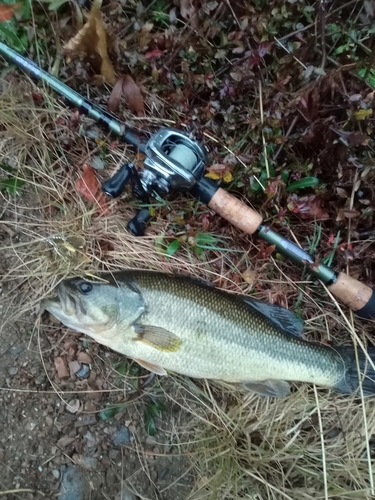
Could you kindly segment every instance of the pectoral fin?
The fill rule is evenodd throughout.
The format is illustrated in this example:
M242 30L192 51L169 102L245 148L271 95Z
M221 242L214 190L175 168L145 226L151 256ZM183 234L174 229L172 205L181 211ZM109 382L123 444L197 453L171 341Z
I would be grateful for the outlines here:
M263 396L268 397L284 397L290 394L290 386L288 382L281 380L267 380L265 381L248 381L243 383L243 386L246 390L251 391Z
M152 364L147 362L140 359L134 358L134 362L135 361L141 366L147 370L158 375L164 376L168 375L166 371L161 366Z
M134 327L137 336L134 340L142 342L156 349L166 352L175 352L179 350L182 342L180 338L171 332L163 328L150 325L135 324Z

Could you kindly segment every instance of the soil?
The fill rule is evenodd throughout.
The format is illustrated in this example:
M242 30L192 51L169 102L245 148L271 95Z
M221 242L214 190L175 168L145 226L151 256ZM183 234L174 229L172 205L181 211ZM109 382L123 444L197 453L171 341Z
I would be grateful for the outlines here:
M188 498L193 482L190 463L180 452L171 429L176 425L178 408L171 407L156 421L157 433L153 436L148 435L145 429L143 414L147 391L157 392L158 380L154 378L143 391L135 391L128 378L115 369L125 358L52 321L47 312L40 317L36 306L24 313L21 308L28 305L33 294L29 284L21 277L7 279L8 270L14 268L18 260L17 243L27 243L27 235L17 231L23 215L6 209L7 201L3 198L2 221L0 225L0 244L4 248L0 263L0 272L4 280L1 292L0 405L0 492L8 492L1 498L30 500L35 499L85 500L89 499L134 500L138 498L153 500L182 500ZM122 403L130 398L136 399L121 412L107 420L102 420L99 412L110 405ZM16 202L26 208L33 205L26 195ZM142 372L141 381L146 380L147 372Z

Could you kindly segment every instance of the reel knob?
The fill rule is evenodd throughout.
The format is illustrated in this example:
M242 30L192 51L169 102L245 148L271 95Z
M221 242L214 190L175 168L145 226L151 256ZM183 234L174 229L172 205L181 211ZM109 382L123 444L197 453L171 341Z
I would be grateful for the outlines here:
M135 169L134 164L128 163L121 166L119 170L109 179L102 184L102 189L104 193L113 198L115 198L121 195L126 185L132 180L134 169Z
M142 208L136 215L133 219L129 221L127 225L127 229L135 236L143 236L145 232L147 222L150 220L151 216L150 212L148 208Z

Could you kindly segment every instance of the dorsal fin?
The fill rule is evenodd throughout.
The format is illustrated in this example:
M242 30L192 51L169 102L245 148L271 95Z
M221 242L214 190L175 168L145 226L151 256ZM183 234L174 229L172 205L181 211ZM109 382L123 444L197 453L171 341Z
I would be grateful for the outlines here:
M270 304L250 297L239 295L237 296L250 307L269 319L274 324L285 332L293 335L302 338L303 334L303 323L294 313L278 305Z

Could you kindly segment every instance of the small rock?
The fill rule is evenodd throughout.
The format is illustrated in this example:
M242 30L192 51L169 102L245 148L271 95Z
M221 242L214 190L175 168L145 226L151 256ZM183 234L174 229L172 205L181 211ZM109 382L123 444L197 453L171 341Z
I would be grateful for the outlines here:
M77 465L86 470L91 471L96 469L98 465L98 463L96 459L92 457L79 455L78 454L74 454L72 458Z
M116 500L137 500L137 496L126 486L122 483L121 488L121 493L120 491L116 497Z
M57 441L56 446L59 448L64 448L66 447L74 441L75 441L76 438L75 437L63 436Z
M53 476L57 479L61 478L60 477L60 473L59 470L55 469L53 469L52 472Z
M92 358L85 352L81 351L77 353L77 359L79 362L87 364L91 364L92 362Z
M65 379L69 378L69 372L66 364L66 360L63 357L59 356L54 359L54 363L57 373L58 377L61 379Z
M74 465L69 465L66 469L62 474L62 480L60 488L59 497L58 495L59 500L89 500L91 492L89 484L87 480L82 472L78 467Z
M90 164L94 169L99 170L103 170L105 167L103 160L98 156L94 156L90 161Z
M90 374L90 367L88 364L84 364L82 363L80 368L76 373L76 375L80 378L85 379L89 378Z
M88 401L84 404L84 408L85 412L95 412L97 409L94 403L90 401Z
M8 351L9 354L15 356L16 356L23 352L24 351L24 347L18 346L20 347L12 346Z
M77 361L76 360L74 361L69 362L69 370L70 368L71 375L75 375L81 368L81 364Z
M89 431L88 430L84 436L84 440L85 438L87 448L95 448L95 447L97 444L97 440L95 436Z
M71 413L73 414L77 413L80 407L80 401L77 399L72 399L66 406L66 410Z
M131 443L134 439L133 435L131 433L127 427L122 428L119 432L117 432L113 438L113 443L116 445L126 445Z
M101 460L101 464L105 469L109 469L111 466L111 461L109 457L107 456L103 456Z
M12 367L8 369L8 371L9 375L13 376L17 374L18 372L18 367Z
M111 460L116 460L119 456L120 453L119 450L112 449L110 450L108 455Z

